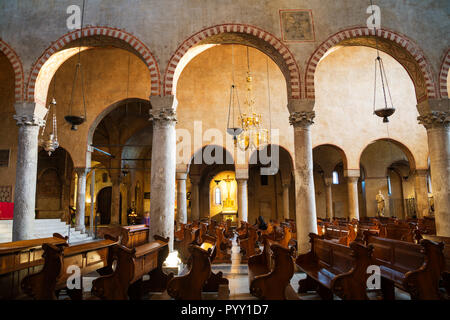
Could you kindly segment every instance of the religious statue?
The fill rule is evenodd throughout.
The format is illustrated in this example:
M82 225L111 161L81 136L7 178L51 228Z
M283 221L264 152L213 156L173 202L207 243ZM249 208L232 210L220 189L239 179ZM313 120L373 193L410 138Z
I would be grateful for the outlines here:
M376 195L377 207L377 215L382 217L384 216L385 206L385 201L384 197L381 192L381 190L378 191L380 192Z

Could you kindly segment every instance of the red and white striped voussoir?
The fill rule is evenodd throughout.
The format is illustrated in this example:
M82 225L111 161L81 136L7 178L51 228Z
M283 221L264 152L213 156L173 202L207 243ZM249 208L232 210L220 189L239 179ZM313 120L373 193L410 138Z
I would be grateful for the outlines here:
M250 34L263 40L275 48L282 56L289 70L291 79L289 85L291 89L295 88L301 88L300 84L300 70L294 57L288 48L280 40L270 33L252 25L229 23L231 24L222 24L206 28L196 33L181 43L169 61L166 68L164 78L164 94L168 95L172 94L173 88L173 75L180 60L183 56L191 47L208 38L214 35L233 32ZM296 99L300 99L300 90L297 92L292 89L292 98Z
M314 84L314 75L317 65L320 60L329 49L346 39L355 38L365 36L375 36L375 31L366 27L354 27L340 31L332 35L320 44L308 60L305 75L305 90L307 98L314 98L315 93ZM381 37L397 43L407 50L416 60L424 76L426 83L427 91L427 95L430 99L436 97L437 89L434 83L430 65L421 48L407 37L399 33L384 29L378 29L376 33L378 37Z
M115 28L102 26L87 26L83 28L83 37L102 35L118 39L126 42L138 52L147 65L151 76L151 95L161 95L160 75L159 68L155 58L151 52L145 44L133 35L123 30ZM81 37L81 30L75 30L64 35L50 45L40 57L34 65L28 77L27 86L27 101L34 101L35 99L34 95L37 76L40 70L45 63L51 56L53 54L69 43L78 39Z
M439 85L440 97L443 98L448 98L447 84L448 74L450 66L450 49L448 49L444 56L441 66L439 74Z
M15 91L14 89L15 101L20 102L24 100L24 76L22 63L19 57L15 51L4 41L0 38L0 51L6 56L10 63L13 69L14 73L14 81L15 81L14 85Z

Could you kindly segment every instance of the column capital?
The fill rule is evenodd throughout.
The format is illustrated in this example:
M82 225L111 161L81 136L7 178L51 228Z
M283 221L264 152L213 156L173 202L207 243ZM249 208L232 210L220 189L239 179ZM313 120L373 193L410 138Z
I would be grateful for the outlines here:
M298 111L300 112L295 111L297 112L292 112L289 117L289 121L292 126L297 127L307 128L308 127L314 123L313 119L315 118L315 112L313 111Z
M360 176L360 169L348 169L344 170L344 176L348 178L351 177L359 178Z
M87 175L87 174L90 170L88 168L80 167L76 167L73 169L77 174L77 176L83 175Z
M190 178L191 184L196 185L198 185L200 183L201 177L196 175L191 175Z
M148 120L168 123L177 121L176 115L176 111L178 102L175 96L171 95L169 96L151 96L150 99L151 105L152 107L149 112L150 114L150 119Z
M426 177L428 174L428 169L417 169L414 171L414 175L417 176L421 176Z
M19 102L14 104L15 109L16 113L13 117L17 122L17 126L22 126L26 125L31 126L43 126L45 123L44 119L48 111L48 109L44 106L40 104L28 102Z
M347 178L347 182L351 183L354 184L352 183L357 183L359 179L359 177L348 176Z
M236 180L248 180L249 176L249 172L248 167L244 168L235 168L235 176Z
M176 180L186 180L187 178L187 173L183 172L176 172Z
M426 114L418 116L417 119L420 125L421 123L426 129L437 128L442 127L440 128L446 127L447 129L450 125L450 110L446 111L432 111Z
M333 178L331 177L325 177L324 180L325 186L328 187L332 185L333 183Z

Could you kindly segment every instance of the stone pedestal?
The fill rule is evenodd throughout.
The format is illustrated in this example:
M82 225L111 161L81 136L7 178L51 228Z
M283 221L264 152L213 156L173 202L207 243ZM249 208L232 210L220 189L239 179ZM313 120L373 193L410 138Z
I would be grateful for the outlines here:
M37 115L35 111L36 104L15 104L17 114L13 117L17 120L18 129L18 143L16 173L16 179L14 197L14 206L13 229L12 240L15 241L33 239L35 212L36 187L37 169L38 141L39 127L44 124L43 118L44 114Z
M238 189L238 212L239 220L241 221L248 222L248 196L247 183L247 179L237 179Z
M358 182L360 174L360 169L349 169L344 171L344 175L347 179L348 191L348 201L349 219L359 219L359 212L358 189Z
M289 192L290 184L286 183L282 185L283 189L283 194L282 192L283 200L283 216L285 220L290 218L289 215Z
M83 234L85 231L85 213L86 191L86 182L87 168L76 168L74 169L77 174L77 195L76 208L75 225L75 229Z
M429 215L429 211L428 194L427 180L428 170L416 170L415 173L414 178L415 194L417 210L417 218L422 218Z
M152 156L151 161L151 202L150 225L149 240L153 241L154 234L170 238L169 243L169 251L173 251L174 230L175 190L176 150L176 134L175 130L176 118L176 100L174 96L167 96L161 97L155 96L150 99L152 107L150 111L150 118L153 122Z
M191 220L194 221L199 220L200 216L200 203L199 191L200 193L199 187L200 177L196 176L192 176L190 177L191 185Z
M325 183L326 197L326 216L331 222L333 218L333 212L332 193L332 178L326 177L328 178L324 178Z
M296 111L291 114L289 119L294 128L294 137L295 155L294 168L295 188L297 237L298 253L301 254L306 253L310 250L309 233L317 233L317 223L314 186L313 171L312 146L310 129L310 125L313 124L313 119L315 115L313 111ZM305 103L311 103L311 101L305 101Z
M427 130L430 161L430 166L436 225L436 232L438 236L450 237L450 115L448 99L439 101L442 111L431 111L418 117L419 123L423 124Z
M186 224L187 222L187 210L186 189L186 182L187 174L185 173L177 173L176 177L177 179L177 220L181 225L181 223Z

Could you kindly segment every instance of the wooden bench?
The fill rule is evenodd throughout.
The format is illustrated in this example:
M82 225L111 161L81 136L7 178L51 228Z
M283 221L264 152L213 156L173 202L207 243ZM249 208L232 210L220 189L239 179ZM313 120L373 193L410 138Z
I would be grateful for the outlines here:
M113 250L114 259L117 263L115 270L110 274L101 276L93 281L92 293L101 299L108 300L115 300L140 299L144 293L152 291L164 291L168 282L173 276L173 274L167 275L162 271L162 265L168 255L168 239L155 235L155 241L146 243L131 249L121 245L115 246ZM143 281L143 276L148 274L151 280Z
M189 245L194 244L198 244L199 235L200 229L196 227L186 227L184 230L184 235L182 240L179 240L175 239L174 242L174 248L178 251L180 260L184 263L186 264L190 256Z
M189 270L182 275L173 278L168 282L167 289L168 294L173 298L177 300L201 300L202 296L201 294L206 281L211 277L211 266L210 257L213 249L210 247L207 251L192 243L188 248L190 255L188 266L189 266Z
M307 274L307 278L299 281L298 293L304 293L311 290L315 290L320 295L322 299L333 299L333 293L345 300L363 300L368 299L366 292L367 268L371 263L370 257L372 249L356 242L351 242L349 247L326 239L322 236L310 233L310 238L311 248L310 252L298 256L296 260L296 265Z
M433 235L425 234L420 234L420 238L421 238L436 242L440 242L444 243L443 256L444 254L445 263L445 267L443 272L442 273L442 285L445 289L448 295L449 294L450 296L450 237L445 237Z
M26 295L20 290L20 284L23 278L27 276L41 271L44 264L44 260L43 255L44 251L42 247L43 243L51 244L57 247L67 245L67 238L55 233L53 237L19 241L4 243L0 243L0 300L19 298Z
M259 254L249 257L248 262L248 272L250 293L254 296L260 299L275 300L286 300L286 291L294 272L294 265L291 250L276 243L263 235L264 250Z
M250 256L252 256L260 252L259 247L257 247L257 241L258 237L256 228L252 226L248 226L248 237L243 239L238 239L241 254L241 260L242 262L246 262Z
M420 244L416 244L398 240L376 237L369 234L365 234L365 240L366 244L373 246L372 264L380 266L381 274L381 287L384 298L391 300L395 299L394 285L409 293L412 299L426 300L431 299L440 299L439 286L439 281L445 266L443 251L444 244L431 241L426 239L420 240Z
M110 249L120 241L111 239L90 241L80 244L57 247L57 246L45 243L42 245L44 252L43 256L45 260L43 268L40 272L28 276L23 279L21 283L22 290L29 296L37 300L53 300L58 298L56 292L67 287L67 279L71 274L67 273L69 266L78 266L80 269L80 276L102 269L107 268L110 260ZM79 289L67 290L69 296L73 299L82 299L83 287Z
M120 234L122 237L121 244L128 248L133 248L139 246L143 244L148 243L149 235L149 227L144 224L140 225L124 226L120 227Z

